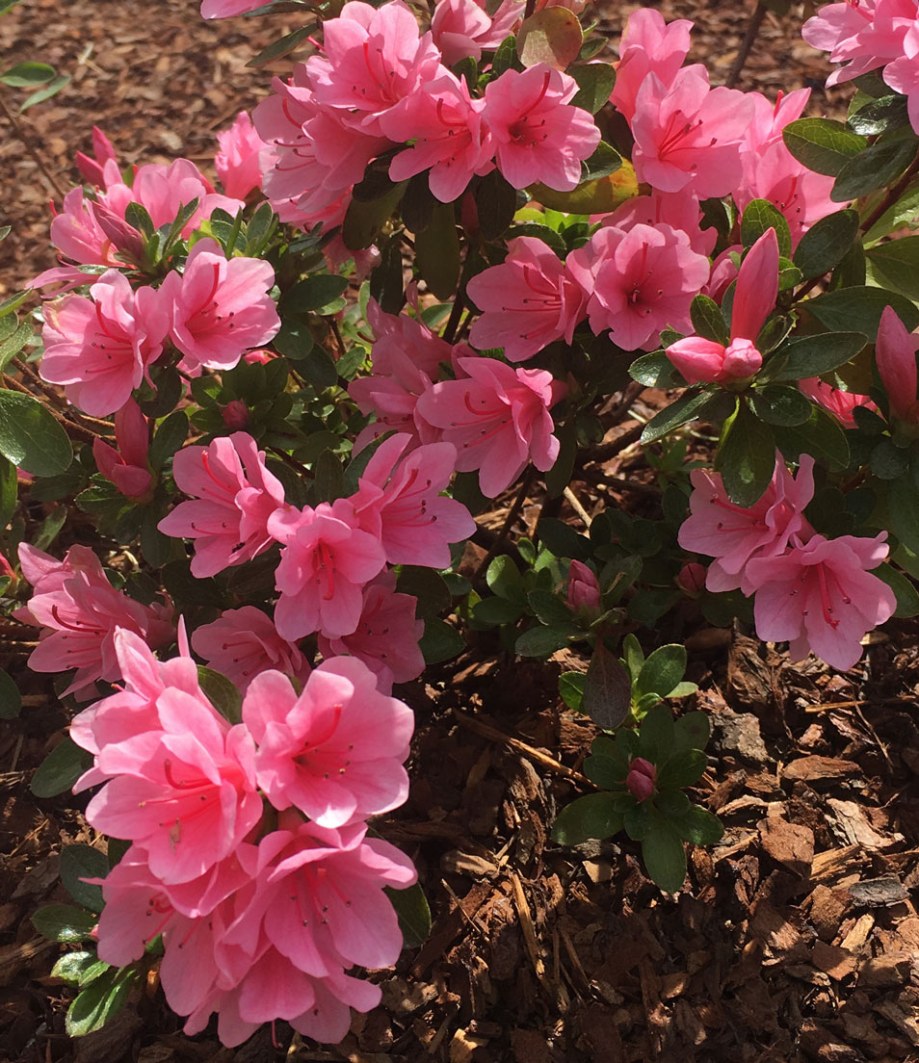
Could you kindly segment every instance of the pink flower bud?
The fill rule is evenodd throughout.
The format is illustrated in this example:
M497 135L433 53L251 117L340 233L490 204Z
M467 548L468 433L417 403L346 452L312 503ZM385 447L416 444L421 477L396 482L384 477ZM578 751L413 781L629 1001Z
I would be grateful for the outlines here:
M754 375L762 367L762 355L756 348L753 342L744 338L737 338L732 341L725 351L724 360L722 364L722 373L731 379L745 379Z
M652 796L655 791L657 770L655 765L640 757L634 757L629 764L629 770L626 780L626 785L629 791L638 802L643 802Z
M598 612L600 607L600 590L596 574L586 565L576 560L572 560L569 571L569 576L567 590L567 604L573 611Z
M221 410L221 415L224 422L231 430L242 430L248 427L249 419L249 412L245 402L242 400L230 400Z
M684 564L676 579L677 584L689 597L697 597L705 588L707 570L706 566L696 562Z

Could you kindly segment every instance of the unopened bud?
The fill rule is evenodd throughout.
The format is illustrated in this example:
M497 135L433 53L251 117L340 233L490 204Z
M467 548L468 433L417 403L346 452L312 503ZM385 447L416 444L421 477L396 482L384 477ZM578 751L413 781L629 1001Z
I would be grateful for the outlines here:
M596 574L586 565L576 560L572 560L569 570L569 574L567 590L567 604L572 611L599 612L600 606L600 589Z
M645 759L640 757L635 757L630 761L628 774L626 778L626 785L629 791L638 802L643 802L652 796L655 791L657 771L656 766Z
M249 412L246 403L241 400L230 400L221 410L221 415L223 420L227 427L233 430L243 430L248 426L249 420Z
M697 562L684 564L676 579L677 584L689 597L698 597L705 588L707 567Z

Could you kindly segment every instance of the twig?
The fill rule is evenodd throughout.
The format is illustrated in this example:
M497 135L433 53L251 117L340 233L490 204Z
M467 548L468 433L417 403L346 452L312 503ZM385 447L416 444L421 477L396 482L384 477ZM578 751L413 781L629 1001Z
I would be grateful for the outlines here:
M485 722L454 709L451 714L461 726L491 740L505 745L525 755L542 766L589 790L597 790L596 785L581 773L564 765L556 759L523 741L506 734Z
M729 72L725 83L728 88L734 88L738 80L755 42L767 11L767 7L763 0L758 0L757 5L749 21L745 35L733 64Z
M474 583L486 569L493 558L502 548L505 540L525 501L532 483L534 472L533 467L529 466L523 478L519 491L510 508L503 524L494 541L477 567L473 576Z
M95 433L68 419L48 404L43 403L45 410L54 417L64 430L76 436L83 442L91 443L98 437ZM3 375L2 378L8 388L15 390L39 401L27 387L13 377Z
M10 124L15 134L20 140L57 197L63 200L65 193L54 176L48 169L40 153L28 132L16 116L7 106L2 93L0 93L0 109Z
M579 517L586 528L589 529L592 522L592 518L570 487L565 487L563 493L565 498Z

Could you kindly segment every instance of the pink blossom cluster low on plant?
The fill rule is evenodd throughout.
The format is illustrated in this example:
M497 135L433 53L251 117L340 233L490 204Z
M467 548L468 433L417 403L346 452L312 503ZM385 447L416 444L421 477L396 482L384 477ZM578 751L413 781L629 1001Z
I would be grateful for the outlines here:
M715 558L708 570L706 585L710 591L740 590L753 598L757 635L766 641L789 641L791 655L798 660L812 651L836 668L848 669L861 657L861 637L891 617L897 605L894 593L885 582L870 572L887 558L886 531L872 538L845 535L831 540L815 532L804 513L814 494L813 458L802 454L797 476L792 476L780 455L768 490L753 507L742 507L728 500L720 474L697 470L692 473L691 513L679 531L680 546Z
M195 662L184 656L159 663L141 636L120 628L112 637L124 689L84 710L72 724L72 739L93 755L93 765L76 786L102 785L87 805L87 819L95 828L132 844L102 885L106 904L97 929L99 959L122 967L142 957L146 944L161 935L164 953L159 975L170 1007L187 1018L186 1033L199 1032L217 1011L221 1041L230 1046L243 1042L260 1024L284 1018L305 1035L331 1042L342 1040L350 1025L350 1008L367 1011L380 1001L380 988L345 973L354 966L384 967L397 960L402 941L396 914L382 889L409 887L417 876L407 857L386 842L367 836L367 817L399 806L408 794L405 762L414 723L408 706L378 691L374 674L354 657L332 657L307 676L300 694L280 671L264 671L250 683L243 698L241 723L231 724L216 709L200 687Z

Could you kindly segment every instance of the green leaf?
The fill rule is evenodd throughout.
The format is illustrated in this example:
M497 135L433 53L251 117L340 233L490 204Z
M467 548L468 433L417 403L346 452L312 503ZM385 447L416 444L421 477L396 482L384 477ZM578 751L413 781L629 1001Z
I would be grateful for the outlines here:
M883 135L858 155L850 159L838 170L830 198L836 202L846 202L868 194L873 191L891 185L910 164L915 157L917 148L916 138L911 129Z
M889 514L889 528L901 543L914 553L919 553L919 493L911 477L907 476L890 482L887 495Z
M715 469L721 473L726 492L733 502L744 507L752 506L763 494L770 481L775 468L775 441L771 427L765 424L752 413L744 401L740 401L735 412L726 422L715 460Z
M16 327L16 318L9 318L9 323L13 328L0 344L0 370L4 370L9 363L34 336L32 325L28 322L24 322Z
M882 312L887 305L892 306L909 330L915 329L919 323L919 309L911 301L900 294L869 286L851 286L824 293L807 301L803 306L831 332L859 332L869 336L876 335Z
M825 462L839 469L845 469L849 463L849 447L845 432L834 418L819 407L814 406L807 422L798 426L780 428L775 435L776 442L786 457L796 461L802 453L810 454L819 462Z
M644 445L657 441L677 428L698 418L704 409L712 401L713 395L709 390L687 392L669 406L659 412L644 428L640 441Z
M814 172L835 177L849 159L859 154L867 145L865 138L848 130L841 122L820 118L803 118L792 122L782 130L784 143L793 156L806 167Z
M456 290L460 272L460 247L453 205L438 203L433 209L430 224L415 236L416 265L420 275L431 292L439 299L450 299Z
M396 590L400 593L408 594L416 598L416 615L425 619L436 617L449 608L452 600L451 592L443 576L432 569L420 566L402 566L399 573Z
M674 747L680 749L704 749L709 739L711 732L711 725L708 715L703 712L695 711L686 714L674 722Z
M559 695L566 706L576 712L582 712L582 702L586 681L586 673L572 671L563 673L559 676Z
M591 156L582 162L582 180L597 180L614 173L621 168L623 160L621 155L610 145L605 142L601 141Z
M319 391L334 387L338 381L338 371L336 362L326 350L317 344L310 349L302 358L298 360L297 367L302 376Z
M692 324L696 334L701 337L726 346L730 343L730 333L719 305L712 299L706 295L700 294L693 299L691 306L691 314Z
M36 105L46 101L56 95L71 82L71 78L67 75L60 75L51 82L29 95L20 105L19 112L23 113Z
M403 948L417 948L424 944L430 934L432 922L431 911L423 889L417 883L405 889L385 888L385 892L398 916L399 926L403 936Z
M240 723L242 719L241 707L242 703L241 695L237 687L228 677L201 664L197 665L198 679L201 689L218 712L232 724Z
M571 612L563 601L553 592L541 589L535 589L528 592L526 596L527 602L534 615L544 624L548 626L564 626L570 624L572 617Z
M631 680L628 672L619 659L608 650L602 639L598 638L587 670L580 710L587 714L597 725L606 730L616 730L628 717L631 705Z
M177 410L172 413L157 427L150 447L149 460L151 467L155 470L160 469L180 448L184 443L188 435L189 423L188 418L184 411Z
M524 610L524 604L497 597L488 597L476 603L472 611L472 618L477 623L492 627L500 626L517 622Z
M0 720L10 720L19 716L22 705L21 694L15 682L6 671L0 670Z
M669 707L663 704L657 704L649 709L640 726L638 748L640 755L655 764L663 761L671 752L674 742L675 726L672 713Z
M516 38L513 34L504 39L495 51L492 62L492 72L494 77L498 77L507 70L519 66L516 50Z
M517 192L501 175L498 170L494 170L480 180L475 193L475 197L478 219L482 235L487 241L498 240L511 224L517 207Z
M885 480L895 480L908 473L910 465L908 452L894 444L889 437L882 437L871 452L869 463L872 473L880 479Z
M517 32L516 48L518 57L525 68L544 64L562 72L578 58L583 42L583 32L577 16L570 10L561 7L543 8L525 19Z
M919 236L908 236L886 242L868 250L866 255L872 266L876 277L887 282L889 286L913 300L919 299Z
M799 389L783 385L767 385L763 387L752 389L749 394L750 403L755 416L767 424L779 426L796 426L804 423L809 419L812 403Z
M653 651L642 665L635 686L635 697L638 698L647 693L654 693L663 698L668 697L683 679L687 664L687 655L685 647L680 644L666 644Z
M897 128L906 125L909 121L906 96L895 94L872 100L852 111L847 118L847 125L855 132L864 136L874 136L885 132L889 129ZM864 102L863 96L860 102Z
M680 836L685 840L695 845L713 845L721 839L724 833L724 829L719 819L711 813L697 805L691 805L688 811L673 824Z
M622 756L611 757L601 753L589 756L584 762L583 771L587 778L604 790L622 789L625 785L628 769L627 760Z
M316 31L316 23L311 23L295 30L272 42L266 47L261 50L251 59L246 63L247 67L258 68L290 54L305 40Z
M791 256L792 241L788 223L783 214L770 202L764 199L757 199L750 202L743 212L741 227L741 239L745 248L749 248L771 227L776 233L780 257L788 258Z
M16 467L0 454L0 531L8 525L14 514L18 500L18 479Z
M87 950L70 951L59 957L51 971L51 977L59 979L71 985L78 986L88 985L110 968L110 965L99 960L95 952Z
M431 665L441 663L457 656L467 647L461 634L453 627L438 618L425 619L425 630L424 635L419 644L426 664Z
M515 650L516 654L523 657L531 657L546 658L558 650L566 647L575 631L574 626L558 627L547 627L539 625L525 631L516 639Z
M568 68L567 73L578 83L578 91L569 103L595 114L608 102L615 84L615 72L609 63L576 64Z
M40 798L50 798L70 790L81 774L88 769L92 761L91 755L76 745L69 737L65 737L45 759L36 771L31 780L30 789L33 795Z
M660 767L658 773L658 785L661 790L668 790L677 789L694 784L703 774L707 766L707 759L705 753L698 749L683 750L678 752L666 760Z
M563 809L555 821L551 832L553 840L562 845L574 846L593 839L602 840L610 837L622 830L623 824L623 817L609 793L596 793L577 798Z
M585 536L578 534L572 526L557 518L543 518L537 522L536 533L541 543L555 556L585 561L589 559L592 553L592 548L589 540Z
M800 337L790 341L777 351L768 362L762 376L771 381L791 381L827 374L851 361L867 345L867 337L861 332L835 332Z
M65 943L79 943L89 938L97 922L96 914L74 906L62 904L49 904L38 909L32 914L31 921L38 933L49 940Z
M55 69L47 64L34 61L26 61L17 64L0 75L0 82L10 87L21 88L31 88L48 83L55 77Z
M804 278L809 279L824 275L835 267L850 249L857 235L860 223L858 213L853 210L842 210L820 219L803 235L793 256L794 263L801 271Z
M60 863L60 872L62 883L76 903L92 912L98 913L102 911L104 904L101 886L81 881L87 878L105 878L109 870L109 864L106 855L86 844L72 844L64 847L61 852Z
M0 390L0 453L16 466L38 477L53 476L63 473L69 468L72 458L72 447L66 432L40 402L27 395L7 390Z
M643 862L649 876L658 887L667 892L675 892L681 888L686 876L687 865L684 845L675 828L658 815L654 821L652 829L642 841L641 845Z
M629 369L629 375L637 382L649 387L671 388L685 386L685 381L663 351L655 351L640 356L633 361Z
M373 199L361 199L355 194L347 210L342 227L342 238L346 247L350 250L361 250L370 246L399 205L408 183L404 181L396 184L390 184Z
M370 275L370 294L379 304L385 313L399 314L404 303L403 261L400 242L396 237L381 243L381 262Z
M903 193L878 219L866 233L864 239L866 244L872 243L882 238L891 232L906 226L912 229L919 227L919 182L914 182Z
M296 283L282 295L279 305L279 312L283 318L285 314L299 314L317 311L339 299L347 289L349 284L348 279L334 274L315 274Z
M116 1015L125 1004L132 989L140 980L139 968L132 966L120 969L111 968L80 992L69 1007L65 1022L66 1033L71 1037L81 1037L100 1029Z
M877 576L885 582L894 592L897 604L894 616L900 618L909 618L919 615L919 591L912 579L887 564L883 564L873 570L872 574Z
M533 197L545 207L568 214L587 215L612 212L621 204L639 194L638 182L632 163L625 159L615 172L598 179L583 181L573 191L561 192L540 183L532 184L528 190Z

